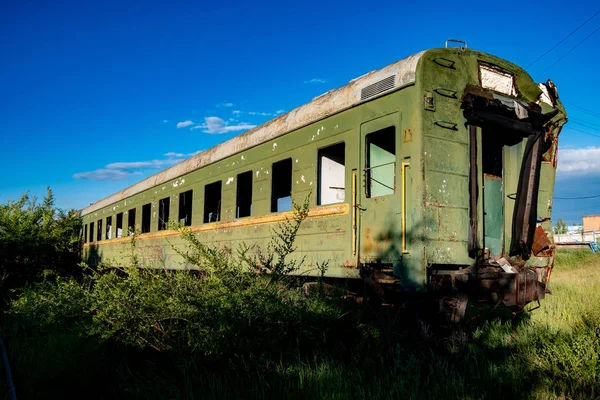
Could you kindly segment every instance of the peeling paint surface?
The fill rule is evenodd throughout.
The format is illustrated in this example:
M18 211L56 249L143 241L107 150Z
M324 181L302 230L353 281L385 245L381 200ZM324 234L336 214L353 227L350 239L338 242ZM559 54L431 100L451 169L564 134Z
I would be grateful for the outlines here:
M392 74L396 75L396 87L404 86L415 82L417 64L424 53L424 50L379 70L371 72L351 81L344 87L330 91L314 99L310 102L210 149L203 152L91 205L82 210L82 214L87 214L113 203L136 194L200 168L285 134L289 132L349 108L360 102L361 89Z

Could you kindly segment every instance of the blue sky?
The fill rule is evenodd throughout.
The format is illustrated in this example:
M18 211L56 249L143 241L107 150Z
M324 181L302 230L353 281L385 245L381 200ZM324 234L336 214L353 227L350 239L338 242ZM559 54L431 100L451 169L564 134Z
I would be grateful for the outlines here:
M0 138L4 150L0 162L0 202L18 198L25 191L42 195L46 186L53 187L59 207L80 208L140 180L200 150L206 149L355 78L423 49L443 46L446 37L467 40L469 47L489 52L525 67L597 11L597 2L551 2L480 2L472 4L445 2L296 2L201 2L189 3L146 1L103 2L7 1L3 3L0 18ZM600 31L593 35L557 64L552 64L600 26L600 14L553 51L528 69L537 82L552 77L572 119L562 132L557 198L600 194L600 76ZM575 223L585 214L600 213L600 198L583 201L555 200L555 215Z

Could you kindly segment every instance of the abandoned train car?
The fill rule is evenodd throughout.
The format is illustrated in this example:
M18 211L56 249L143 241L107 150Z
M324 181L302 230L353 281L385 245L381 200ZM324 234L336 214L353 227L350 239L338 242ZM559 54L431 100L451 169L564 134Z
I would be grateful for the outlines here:
M297 241L297 256L307 256L301 274L316 274L315 263L329 261L328 277L366 280L377 286L391 286L400 291L437 293L444 295L467 293L472 297L518 307L543 298L553 265L553 251L551 215L559 133L567 118L553 82L537 84L522 68L494 56L469 49L465 46L426 50L360 77L297 108L82 209L84 257L89 264L120 259L127 251L129 229L138 230L137 247L144 266L186 268L171 245L183 246L177 232L169 229L168 221L180 221L198 235L201 242L234 248L242 242L266 246L276 225L291 216L291 200L302 203L311 192L309 217L303 223Z

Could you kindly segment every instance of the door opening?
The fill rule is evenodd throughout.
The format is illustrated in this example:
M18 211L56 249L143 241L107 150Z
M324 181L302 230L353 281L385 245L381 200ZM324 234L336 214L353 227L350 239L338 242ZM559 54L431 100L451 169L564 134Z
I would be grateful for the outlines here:
M506 220L505 216L507 212L512 212L514 205L515 194L511 189L513 185L514 178L519 176L520 160L506 159L505 152L526 140L521 132L498 126L488 125L481 130L481 152L483 212L483 247L488 249L490 258L497 259L504 256L505 248L504 240L505 236Z

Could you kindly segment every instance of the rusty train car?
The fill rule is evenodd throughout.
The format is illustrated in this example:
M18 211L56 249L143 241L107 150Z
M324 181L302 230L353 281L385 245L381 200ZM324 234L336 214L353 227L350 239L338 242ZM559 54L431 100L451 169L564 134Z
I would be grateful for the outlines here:
M425 50L355 79L339 89L332 90L295 109L137 183L83 209L83 258L90 264L119 259L127 252L129 229L138 230L137 245L143 265L151 267L187 268L171 246L184 246L177 232L169 229L168 221L179 221L193 231L203 243L234 248L243 242L264 247L272 235L272 228L292 215L291 200L302 202L311 192L309 217L303 222L297 240L297 257L306 256L306 262L298 274L316 275L315 263L328 261L328 278L363 279L377 288L390 287L399 292L426 292L441 296L468 296L473 299L520 308L544 297L554 263L551 215L559 132L568 119L553 82L537 83L519 66L465 46Z

